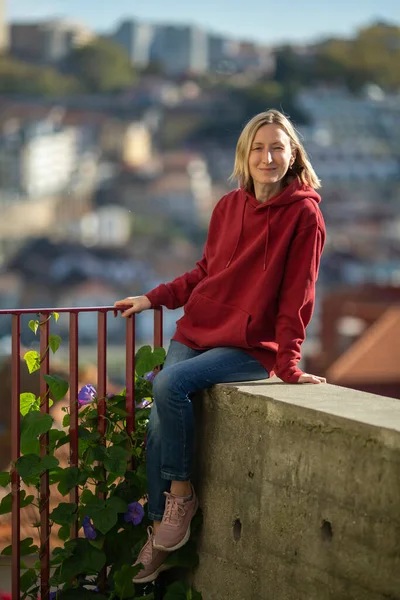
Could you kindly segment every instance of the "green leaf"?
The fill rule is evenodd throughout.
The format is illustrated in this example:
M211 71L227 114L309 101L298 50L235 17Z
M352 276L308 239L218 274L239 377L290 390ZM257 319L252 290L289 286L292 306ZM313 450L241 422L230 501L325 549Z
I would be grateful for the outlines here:
M1 487L5 487L9 485L11 481L11 474L7 472L0 472L0 485Z
M86 588L73 588L60 592L57 596L56 600L107 600L108 597L92 590L84 589Z
M127 598L131 598L135 592L135 587L132 579L137 573L137 567L129 566L131 565L124 564L121 569L114 574L115 591L118 597L122 600Z
M75 521L77 517L77 505L74 503L60 503L52 512L49 517L53 521L61 525L72 525Z
M35 411L34 412L30 412L23 417L21 421L21 450L24 454L24 445L36 440L39 435L46 433L51 429L53 422L53 418L48 414Z
M10 491L10 493L3 497L1 502L0 505L0 515L10 513L12 509L12 494Z
M166 355L166 350L162 347L155 347L153 351L153 358L156 363L154 366L160 366L164 363Z
M56 457L49 455L45 455L41 460L40 467L41 471L48 470L52 470L58 467L59 463L58 459Z
M106 505L112 507L116 512L120 513L124 513L127 511L128 507L126 502L120 498L116 496L112 496L106 500Z
M40 466L41 461L40 457L36 454L27 454L19 458L16 463L16 468L18 473L23 480L26 480L32 477L39 475L41 471Z
M69 539L71 534L71 527L68 525L65 525L61 526L58 532L58 536L61 540L65 541Z
M20 588L22 593L26 592L34 585L38 583L38 577L36 572L35 569L28 569L20 578Z
M125 472L127 467L127 461L130 455L130 454L125 448L118 446L112 446L107 449L106 457L104 459L104 466L107 472L117 474L122 476Z
M52 315L56 322L58 321L59 317L59 313L55 312L53 312Z
M53 353L56 353L59 347L60 347L61 341L62 341L60 336L58 335L53 335L53 334L49 336L49 345Z
M70 425L70 414L65 414L63 418L62 425L64 427L69 427Z
M91 545L86 539L78 538L76 541L76 547L72 555L65 559L62 565L62 575L63 581L69 582L74 577L80 574L89 575L98 573L104 566L106 562L106 557L103 551L100 550Z
M68 391L69 387L68 382L61 378L55 375L52 376L48 375L44 375L44 378L49 387L51 393L55 401L57 401L65 397Z
M37 320L30 320L28 324L29 328L34 332L35 335L37 332L37 330L39 326L39 321Z
M26 538L20 542L20 555L23 556L29 555L35 553L37 553L39 549L37 545L32 545L33 541L33 538ZM12 556L12 544L3 549L4 550L0 553L5 556Z
M40 369L40 356L38 352L36 351L29 351L24 355L24 359L27 365L30 374Z
M118 514L112 506L107 506L102 509L98 511L92 512L92 516L94 527L104 534L111 530L117 522L118 518Z
M31 504L34 500L34 496L32 495L30 495L26 496L26 494L25 490L22 490L20 493L20 508L23 508Z
M60 482L57 488L61 495L65 496L66 494L78 484L79 480L80 471L78 467L71 467L63 470L63 472L60 478Z
M164 597L164 600L202 600L202 595L188 584L187 582L181 581L176 581L167 587L167 592Z
M20 394L20 412L22 416L25 416L29 411L33 410L38 411L40 408L40 399L36 398L36 397L33 393L25 392Z

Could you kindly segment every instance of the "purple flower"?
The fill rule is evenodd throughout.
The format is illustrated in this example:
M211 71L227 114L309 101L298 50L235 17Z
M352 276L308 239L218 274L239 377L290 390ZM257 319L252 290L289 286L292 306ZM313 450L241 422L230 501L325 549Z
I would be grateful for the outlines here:
M142 398L141 402L136 405L136 408L141 409L146 408L150 408L152 404L152 401L148 399L144 398Z
M52 591L54 592L50 592L49 596L49 600L56 600L57 598L58 591Z
M124 518L125 522L131 522L135 525L138 525L142 520L144 516L144 509L142 505L138 502L135 502L128 504L128 511L125 513Z
M82 387L78 394L78 403L80 407L91 403L96 397L97 392L94 386L90 384L86 384L86 385Z
M145 379L151 383L153 383L155 376L155 372L153 371L149 371L151 372L146 373L144 377L145 377Z
M85 537L90 540L92 540L96 539L97 535L97 534L94 527L91 522L89 516L85 516L83 519L82 525L84 532Z

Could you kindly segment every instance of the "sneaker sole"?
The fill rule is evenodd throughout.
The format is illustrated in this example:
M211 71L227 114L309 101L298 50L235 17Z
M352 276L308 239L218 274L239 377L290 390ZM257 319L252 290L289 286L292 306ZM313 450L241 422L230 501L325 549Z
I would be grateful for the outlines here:
M155 580L161 572L168 570L172 568L172 566L163 564L151 574L145 577L140 578L140 579L136 577L134 578L133 579L133 583L138 584L145 583L149 583Z
M172 552L179 549L186 544L189 540L191 531L191 527L190 522L188 528L184 537L179 543L172 547L167 547L160 545L156 544L154 539L153 543L153 547L159 550L162 550L168 552ZM198 508L198 502L192 517L193 518L197 512Z

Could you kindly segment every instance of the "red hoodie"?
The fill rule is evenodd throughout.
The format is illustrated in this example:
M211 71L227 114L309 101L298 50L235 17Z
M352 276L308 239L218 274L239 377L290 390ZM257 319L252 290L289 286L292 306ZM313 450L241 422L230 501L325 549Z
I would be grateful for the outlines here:
M305 338L305 330L312 316L320 257L325 239L325 224L318 205L321 199L313 189L296 180L266 203L261 203L243 189L237 189L224 196L214 208L203 256L194 269L169 283L161 285L146 294L153 307L165 306L172 310L184 305L184 316L177 321L177 329L172 339L198 350L229 346L240 348L258 360L272 376L274 372L285 382L296 383L303 372L296 367L301 356L300 347Z

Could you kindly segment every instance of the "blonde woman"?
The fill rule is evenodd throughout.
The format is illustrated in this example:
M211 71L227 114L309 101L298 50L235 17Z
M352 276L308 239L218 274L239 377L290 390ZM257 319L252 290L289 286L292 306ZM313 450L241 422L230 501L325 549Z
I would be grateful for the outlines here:
M190 533L190 523L198 506L191 480L194 426L190 394L218 383L266 379L275 373L287 384L324 383L324 378L302 372L298 367L306 328L312 316L319 263L325 239L325 226L319 207L321 198L317 192L320 182L290 121L278 111L270 110L253 117L243 129L238 141L232 178L238 179L239 187L222 198L213 211L203 256L194 269L171 282L159 286L143 296L126 298L115 303L125 317L154 307L165 306L170 309L184 306L184 316L178 320L163 369L154 380L154 401L149 424L147 451L149 514L155 525L149 529L149 537L137 560L143 567L133 581L140 583L154 580L163 568L166 555L187 543Z

